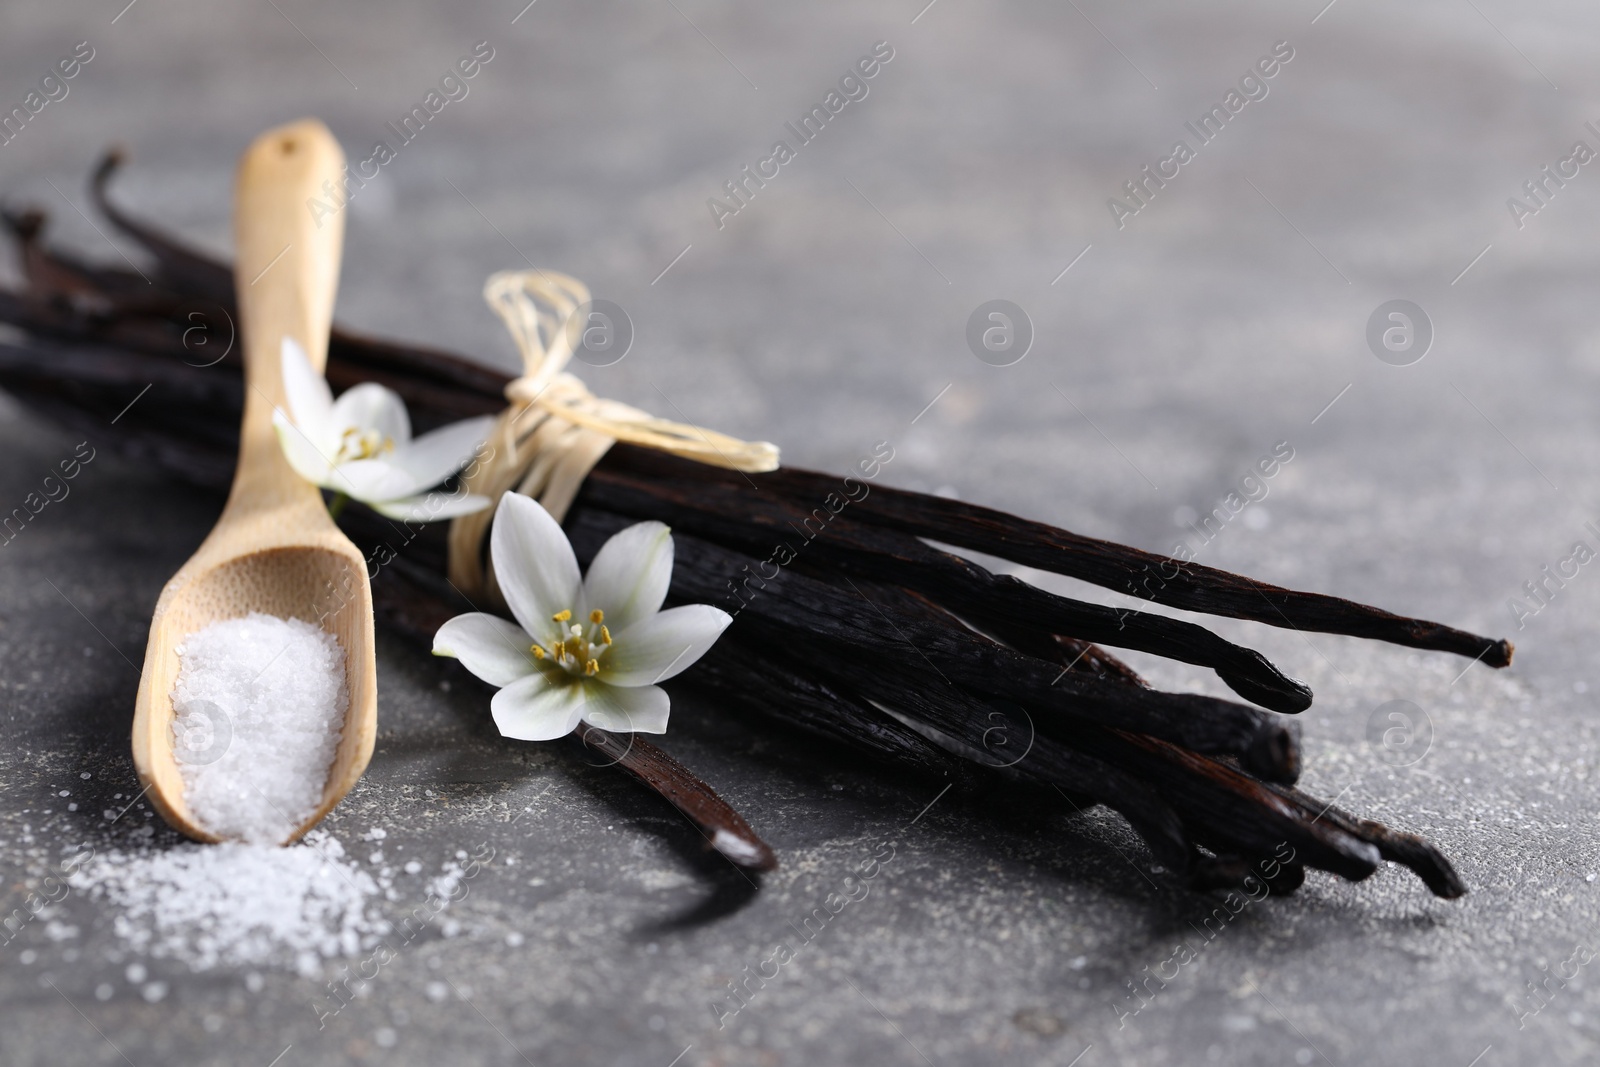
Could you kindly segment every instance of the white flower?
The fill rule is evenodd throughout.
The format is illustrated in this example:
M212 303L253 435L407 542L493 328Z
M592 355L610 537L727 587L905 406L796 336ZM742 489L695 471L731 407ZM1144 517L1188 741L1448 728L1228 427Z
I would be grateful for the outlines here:
M477 677L500 688L491 701L492 718L503 736L524 740L548 740L567 735L582 721L612 732L665 733L670 704L668 694L655 684L683 672L709 649L733 618L709 605L689 605L661 611L673 567L673 544L668 526L648 521L624 529L603 544L582 581L574 553L560 525L538 502L510 491L503 496L491 530L490 555L500 590L518 623L480 612L450 619L436 634L433 654L457 658Z
M357 384L334 399L325 378L312 368L302 346L287 336L282 340L281 359L284 387L292 419L280 408L272 418L287 460L298 473L312 483L361 501L388 517L410 521L435 521L484 509L491 503L485 496L435 494L431 500L426 492L464 467L487 438L493 419L489 416L462 420L413 439L409 417L402 399L390 389L374 383Z

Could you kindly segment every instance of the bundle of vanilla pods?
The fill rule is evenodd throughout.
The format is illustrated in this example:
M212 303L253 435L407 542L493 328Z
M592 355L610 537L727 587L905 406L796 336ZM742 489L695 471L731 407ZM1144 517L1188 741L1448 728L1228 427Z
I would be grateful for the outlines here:
M722 639L682 681L714 692L726 715L759 716L774 729L799 730L895 768L907 779L958 785L963 793L1008 784L1065 813L1102 803L1122 815L1147 843L1156 863L1196 887L1234 886L1253 874L1277 892L1293 892L1310 866L1360 881L1386 859L1409 867L1440 897L1466 892L1448 860L1426 840L1362 819L1298 791L1299 737L1285 717L1309 707L1312 693L1261 656L1190 622L1071 600L985 568L930 543L976 552L1191 610L1304 630L1361 636L1507 666L1511 644L1332 597L1295 591L1098 540L967 503L791 468L749 476L618 443L592 472L564 524L584 565L609 535L634 522L655 518L672 526L678 551L669 600L720 604L737 617ZM38 411L200 486L221 491L231 480L243 394L238 350L224 352L234 323L232 271L120 211L105 195L119 157L111 154L96 171L91 187L98 210L149 257L144 272L90 264L45 246L40 212L7 214L27 283L20 292L0 291L0 320L21 330L21 341L0 344L0 384ZM335 390L374 380L402 395L420 432L459 418L501 411L506 376L457 355L334 330L326 372ZM470 608L447 582L444 528L405 526L353 504L339 522L370 557L378 620L425 645L443 620ZM577 739L678 806L732 862L754 870L773 866L774 853L713 790L654 744L584 726ZM1099 644L1147 652L1212 669L1245 702L1156 691ZM827 760L829 745L793 746L794 759Z

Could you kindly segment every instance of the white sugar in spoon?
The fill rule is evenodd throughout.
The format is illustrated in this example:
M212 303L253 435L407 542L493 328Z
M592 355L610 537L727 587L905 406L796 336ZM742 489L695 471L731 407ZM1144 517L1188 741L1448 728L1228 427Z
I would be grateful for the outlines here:
M255 140L240 160L235 193L236 285L241 324L246 395L236 474L224 512L202 545L164 588L154 612L131 733L134 763L153 803L167 821L189 837L212 843L220 838L196 821L185 800L185 785L174 754L172 690L180 667L177 649L186 636L216 622L258 612L313 621L338 638L344 652L348 701L342 736L317 809L301 826L285 829L284 843L296 840L328 813L359 779L371 757L376 731L376 688L371 594L364 557L330 519L319 489L302 479L284 458L271 418L276 407L286 407L279 352L285 335L300 342L318 373L324 367L342 246L342 215L315 221L307 202L324 194L324 181L341 182L344 154L325 126L313 119L270 130Z

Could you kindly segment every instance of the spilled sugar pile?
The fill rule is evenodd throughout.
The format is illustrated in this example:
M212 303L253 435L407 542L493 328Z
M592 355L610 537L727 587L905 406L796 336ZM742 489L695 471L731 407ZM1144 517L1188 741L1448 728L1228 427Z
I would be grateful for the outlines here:
M366 870L325 830L311 830L297 845L280 846L320 805L348 706L343 650L334 636L305 621L256 614L218 622L187 636L179 649L180 671L173 689L173 747L191 817L226 842L92 852L66 876L68 886L112 907L112 932L137 956L174 960L196 971L245 966L289 967L310 978L321 972L324 961L360 956L391 937L396 927L381 914L379 901L398 902L394 868L385 864L382 829L373 828L362 838L375 844ZM425 903L410 909L404 942L433 924L445 938L460 933L459 921L439 918L480 865L448 861L426 885ZM422 876L422 863L412 859L402 865L405 876ZM148 840L150 826L137 833Z
M322 831L312 831L300 845L286 847L248 843L184 844L163 850L99 853L72 872L67 884L117 907L113 930L135 953L179 960L198 972L222 966L255 965L291 966L306 977L316 975L323 960L359 954L390 931L390 922L368 914L368 903L387 889L347 857L339 841Z
M180 670L173 691L173 750L184 784L184 799L195 822L228 841L212 845L183 844L167 850L99 853L70 874L67 884L115 905L114 932L138 954L179 959L198 971L229 965L280 964L314 975L323 959L355 955L390 930L388 922L367 916L367 903L381 891L372 876L347 859L340 843L325 832L312 831L299 846L278 847L318 809L340 738L347 701L342 650L336 638L310 622L257 613L212 624L187 636L179 648Z
M340 738L348 699L345 684L343 651L337 639L310 622L256 613L215 623L187 636L178 650L181 668L171 696L174 709L173 749L184 783L186 801L195 820L218 836L232 840L273 844L283 841L318 809Z

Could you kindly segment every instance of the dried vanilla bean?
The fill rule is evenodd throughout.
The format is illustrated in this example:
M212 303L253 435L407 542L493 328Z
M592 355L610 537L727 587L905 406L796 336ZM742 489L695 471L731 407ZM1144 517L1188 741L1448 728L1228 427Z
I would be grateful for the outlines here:
M1296 629L1374 639L1413 648L1454 653L1499 669L1510 664L1514 650L1510 641L1483 637L1433 622L1401 616L1341 598L1286 589L1213 568L1078 535L1043 524L1015 520L1004 513L978 506L889 489L874 493L860 513L864 519L971 550L992 554L1016 563L1087 581L1118 592L1189 610Z
M591 477L589 494L599 504L628 515L652 515L725 545L731 536L742 535L741 543L729 546L766 555L779 542L804 545L795 566L808 572L821 568L865 578L877 578L925 590L970 623L983 627L1027 620L1027 626L1074 635L1082 640L1146 652L1214 669L1235 692L1274 711L1296 713L1311 705L1312 693L1303 683L1288 678L1256 651L1230 643L1197 624L1141 612L1090 604L1053 594L1015 578L997 575L968 560L933 548L914 536L853 521L846 509L808 540L805 524L812 514L786 502L772 500L744 485L674 482L659 474L622 473L623 463L649 463L631 448ZM735 529L716 517L729 512L741 514L748 521Z
M665 752L636 735L620 736L581 722L575 734L580 742L639 780L673 804L706 835L708 846L739 866L754 871L770 871L778 866L777 858L770 847L750 828L741 815L703 782Z

